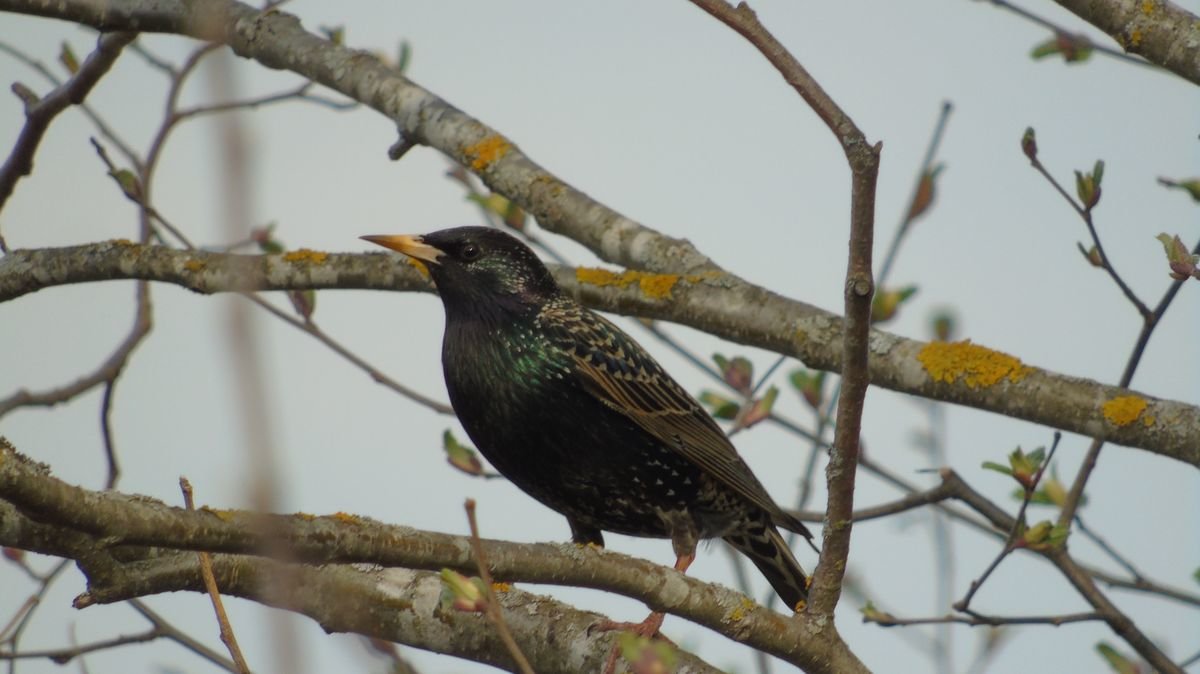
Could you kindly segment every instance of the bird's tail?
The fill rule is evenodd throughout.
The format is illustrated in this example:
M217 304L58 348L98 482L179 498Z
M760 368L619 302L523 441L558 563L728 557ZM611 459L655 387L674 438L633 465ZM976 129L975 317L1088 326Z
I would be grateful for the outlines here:
M727 536L723 539L751 560L768 581L786 605L793 611L801 610L808 594L808 578L776 527L764 521L755 521L733 534Z

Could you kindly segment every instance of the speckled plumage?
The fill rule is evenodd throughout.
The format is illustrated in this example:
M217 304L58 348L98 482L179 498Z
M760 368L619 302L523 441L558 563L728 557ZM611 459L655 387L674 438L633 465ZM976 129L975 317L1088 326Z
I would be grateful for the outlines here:
M603 544L602 531L670 539L680 559L694 552L697 539L722 537L753 561L790 608L806 597L805 576L776 527L812 536L804 526L777 506L713 420L632 338L608 321L565 296L536 255L513 237L489 228L463 227L405 239L405 245L392 245L375 236L372 240L425 260L447 311L442 357L450 400L468 435L494 467L525 492L567 517L575 542Z

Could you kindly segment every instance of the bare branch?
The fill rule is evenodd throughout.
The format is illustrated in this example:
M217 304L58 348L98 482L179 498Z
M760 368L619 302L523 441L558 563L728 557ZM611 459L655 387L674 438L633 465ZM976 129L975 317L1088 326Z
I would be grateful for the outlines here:
M124 47L136 37L136 33L122 32L101 36L96 49L79 67L78 72L66 83L40 99L26 105L26 122L19 135L13 150L0 168L0 210L4 205L19 179L32 171L34 155L41 140L53 119L70 105L80 104L117 59Z

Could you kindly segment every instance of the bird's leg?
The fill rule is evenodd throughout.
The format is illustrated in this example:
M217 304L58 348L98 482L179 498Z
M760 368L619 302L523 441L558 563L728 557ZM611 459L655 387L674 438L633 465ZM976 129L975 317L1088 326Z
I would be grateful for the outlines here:
M642 637L660 639L674 646L671 640L662 635L659 631L665 619L666 613L653 611L646 619L639 623L603 621L590 628L604 631L617 630L627 631ZM619 645L614 644L606 661L604 674L614 674L620 651ZM694 545L691 553L677 557L674 568L681 573L685 573L690 564L695 560Z
M695 559L698 536L694 521L685 512L663 513L663 518L668 527L676 560L673 568L680 573L685 573ZM641 637L662 639L673 646L674 644L659 632L667 614L654 610L646 619L639 623L620 623L608 620L600 622L592 629L611 630L617 629L631 632ZM618 646L614 644L606 663L604 674L610 674L614 672L619 651Z
M582 523L572 518L568 517L568 523L570 527L572 536L572 542L581 546L592 546L600 548L604 548L604 542L601 530L593 526Z

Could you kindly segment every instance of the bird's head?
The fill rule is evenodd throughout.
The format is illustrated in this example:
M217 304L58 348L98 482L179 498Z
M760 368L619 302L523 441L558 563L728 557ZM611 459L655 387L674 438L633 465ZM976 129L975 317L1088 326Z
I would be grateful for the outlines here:
M506 305L538 306L560 292L556 282L541 260L526 246L515 238L499 230L483 227L458 227L420 235L378 235L360 237L365 240L402 253L425 264L448 310L486 307L488 302Z

